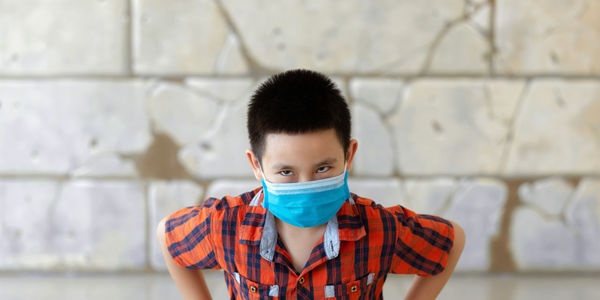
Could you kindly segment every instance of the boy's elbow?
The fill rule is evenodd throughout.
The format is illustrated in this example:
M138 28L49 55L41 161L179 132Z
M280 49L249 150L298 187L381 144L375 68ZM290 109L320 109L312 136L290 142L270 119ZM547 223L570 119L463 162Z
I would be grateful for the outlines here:
M451 251L454 252L462 253L463 250L466 242L466 236L464 231L462 227L458 224L454 222L450 221L452 223L454 230L454 238L453 245Z
M167 244L166 239L165 226L167 218L167 216L159 221L156 227L156 237L161 250L163 253L167 254L169 253Z
M163 241L165 236L165 229L166 217L165 217L158 222L156 229L156 236L159 241Z

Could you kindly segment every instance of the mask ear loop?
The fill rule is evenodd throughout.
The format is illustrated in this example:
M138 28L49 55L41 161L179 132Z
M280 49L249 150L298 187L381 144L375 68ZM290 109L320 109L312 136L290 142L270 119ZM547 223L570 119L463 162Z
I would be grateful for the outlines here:
M266 203L267 198L267 194L266 187L263 186L263 191L262 189L263 197L263 201L261 204L261 205L263 208L268 209L268 203ZM261 178L265 183L270 183L266 178L264 175L260 161L258 163L262 178Z
M262 178L266 181L268 181L265 176L263 172L262 167L260 162L258 162L259 167L261 174Z

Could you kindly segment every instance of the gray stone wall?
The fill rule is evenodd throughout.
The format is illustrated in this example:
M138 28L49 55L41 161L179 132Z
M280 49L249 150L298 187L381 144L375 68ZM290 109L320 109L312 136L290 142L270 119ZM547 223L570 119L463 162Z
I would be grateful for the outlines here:
M437 214L463 225L468 240L456 272L600 271L600 1L441 0L401 1L265 1L199 0L195 1L99 0L0 0L0 271L165 271L154 234L158 220L181 207L200 203L207 197L237 194L259 186L243 153L248 146L245 125L246 104L251 93L266 76L291 68L310 68L329 74L344 92L353 113L353 136L360 141L349 183L352 191L388 206L400 204L421 213Z

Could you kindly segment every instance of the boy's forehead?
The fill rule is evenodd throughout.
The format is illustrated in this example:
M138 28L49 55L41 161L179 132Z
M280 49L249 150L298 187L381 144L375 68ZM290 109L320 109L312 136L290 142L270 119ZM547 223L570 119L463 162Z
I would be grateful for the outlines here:
M268 132L265 137L265 141L267 142L270 140L279 140L296 141L298 142L310 140L333 143L338 142L339 144L335 130L336 129L331 128L329 129L319 130L299 133L277 132Z
M286 163L290 164L296 161L312 161L338 158L338 156L343 156L343 149L333 129L316 132L302 133L295 134L283 133L270 133L265 136L265 145L263 157L271 163Z

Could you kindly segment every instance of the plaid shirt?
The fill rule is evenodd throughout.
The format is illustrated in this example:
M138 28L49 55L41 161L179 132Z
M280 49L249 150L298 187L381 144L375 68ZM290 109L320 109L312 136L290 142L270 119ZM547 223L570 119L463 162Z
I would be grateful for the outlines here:
M185 207L168 216L165 227L167 248L176 263L189 269L222 269L231 299L382 299L382 288L388 273L415 274L425 277L437 274L444 270L454 239L454 228L448 220L432 215L418 214L400 205L386 207L352 193L337 213L327 224L325 232L313 249L301 273L297 272L293 266L291 256L278 236L273 215L262 206L262 186L237 196L226 196L220 199L208 197L202 205Z

